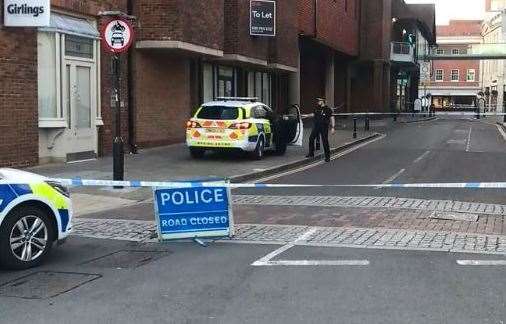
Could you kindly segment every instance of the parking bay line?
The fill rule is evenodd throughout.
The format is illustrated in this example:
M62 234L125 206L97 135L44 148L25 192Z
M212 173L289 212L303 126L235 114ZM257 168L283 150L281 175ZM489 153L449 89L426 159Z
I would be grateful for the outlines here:
M428 155L429 155L431 151L427 151L423 153L423 154L413 161L413 164L419 163L422 160Z
M506 260L456 260L457 264L463 266L506 266Z
M261 266L366 266L370 264L368 260L273 260L272 259L281 254L285 252L293 247L298 245L298 243L307 241L310 237L318 231L318 229L314 228L307 231L294 241L291 243L286 244L254 262L251 265L256 267Z

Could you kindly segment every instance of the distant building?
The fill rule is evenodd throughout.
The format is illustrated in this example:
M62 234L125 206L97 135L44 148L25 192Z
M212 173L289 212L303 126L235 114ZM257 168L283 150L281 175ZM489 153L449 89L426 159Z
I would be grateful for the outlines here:
M504 60L485 60L481 62L481 67L483 71L483 75L482 90L485 96L486 103L492 111L502 111L506 104L506 93L505 67ZM486 0L487 17L483 23L481 32L483 39L483 43L488 44L506 43L506 39L504 26L506 21L506 12L502 11L506 8L506 0Z
M418 95L423 96L430 93L432 96L432 103L436 109L459 109L474 106L477 94L481 90L480 81L481 79L480 60L435 60L433 63L430 81L428 84L421 84ZM481 26L482 22L477 20L452 20L449 25L445 25L437 26L437 44L438 42L437 54L452 55L462 55L466 54L470 46L482 43L481 30Z

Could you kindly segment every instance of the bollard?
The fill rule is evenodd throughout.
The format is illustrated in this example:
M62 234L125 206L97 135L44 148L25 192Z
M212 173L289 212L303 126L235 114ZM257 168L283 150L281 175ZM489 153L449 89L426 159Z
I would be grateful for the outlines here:
M357 138L357 118L355 117L353 117L353 137L354 139Z
M393 116L393 121L396 122L397 120L397 115L395 112Z
M365 120L365 131L369 131L370 130L369 117L366 117Z
M480 110L478 107L477 112L476 118L479 119L480 119Z

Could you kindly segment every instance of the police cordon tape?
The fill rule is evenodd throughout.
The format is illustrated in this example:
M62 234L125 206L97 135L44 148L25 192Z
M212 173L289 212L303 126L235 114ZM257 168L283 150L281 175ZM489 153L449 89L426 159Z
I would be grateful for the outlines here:
M77 178L72 179L49 179L64 185L75 187L87 186L100 187L126 187L139 188L143 187L152 188L187 188L210 187L246 188L303 188L362 187L366 188L370 187L379 188L427 188L482 189L501 189L506 188L506 182L486 182L442 183L414 183L400 184L396 183L388 184L275 184L253 183L232 183L225 181L194 182L190 181L165 181L161 182L143 181L124 181L102 180L88 180Z
M404 116L402 115L411 116L428 116L430 112L358 112L356 113L334 113L333 116L343 116L341 117L350 116ZM432 116L477 116L478 112L470 111L468 112L432 112ZM479 116L505 116L506 113L496 112L480 112Z

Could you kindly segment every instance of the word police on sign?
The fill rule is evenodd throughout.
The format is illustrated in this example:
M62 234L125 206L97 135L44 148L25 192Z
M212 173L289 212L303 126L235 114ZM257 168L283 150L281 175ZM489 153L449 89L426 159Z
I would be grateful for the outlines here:
M250 35L255 36L261 36L272 37L276 36L276 2L268 0L250 0Z
M131 45L133 41L134 37L134 31L132 26L129 21L120 18L114 19L108 22L104 27L101 34L104 47L109 51L113 53L121 53L127 51Z
M5 26L24 27L46 27L50 25L50 0L4 0L4 22Z
M225 187L211 187L173 188L155 188L154 192L155 212L159 237L160 240L165 240L187 238L210 237L221 237L233 235L233 219L231 209L229 188Z

